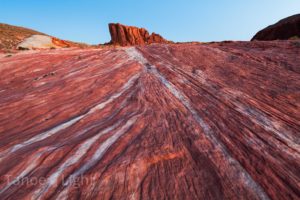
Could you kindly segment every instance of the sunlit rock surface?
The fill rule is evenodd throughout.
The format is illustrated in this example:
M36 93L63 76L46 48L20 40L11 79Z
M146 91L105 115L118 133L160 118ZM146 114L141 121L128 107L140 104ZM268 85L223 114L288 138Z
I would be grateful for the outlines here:
M17 49L43 49L58 48L69 47L69 45L65 41L50 37L51 36L41 35L34 35L30 37L25 39L24 41L19 44L18 43Z
M0 199L252 199L300 199L300 136L300 46L298 42L243 42L200 44L185 44L175 45L159 44L142 47L107 49L29 51L10 56L0 56Z
M149 32L145 29L132 26L129 26L123 25L119 23L110 23L109 25L109 29L111 37L111 39L110 44L122 46L144 45L146 44L157 43L170 43L170 41L168 41L158 34L154 33L149 34Z

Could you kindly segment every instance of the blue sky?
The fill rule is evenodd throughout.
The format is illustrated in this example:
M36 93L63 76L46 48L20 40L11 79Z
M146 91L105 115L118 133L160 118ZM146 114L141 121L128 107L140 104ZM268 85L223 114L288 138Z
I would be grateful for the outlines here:
M189 0L150 0L146 1L140 0L73 0L0 0L0 22L31 28L60 38L65 39L93 44L103 43L110 40L107 24L111 22L119 22L124 24L148 28L149 32L155 32L170 40L177 41L211 41L234 40L250 40L255 33L266 26L274 23L281 19L300 12L300 0Z

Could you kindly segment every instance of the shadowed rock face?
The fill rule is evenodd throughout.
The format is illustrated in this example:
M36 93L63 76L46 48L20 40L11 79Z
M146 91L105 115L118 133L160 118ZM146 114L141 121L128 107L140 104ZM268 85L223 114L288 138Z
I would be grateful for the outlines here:
M284 19L275 24L268 27L262 30L255 35L252 39L253 40L262 40L266 41L275 40L281 40L296 39L300 39L300 14L299 14Z
M130 26L126 26L118 23L116 24L113 23L109 24L109 29L111 37L111 44L116 45L125 46L142 45L154 43L166 43L169 42L159 35L160 34L152 33L150 36L147 29Z
M299 144L300 122L300 67L300 50L298 42L242 42L206 44L184 44L176 45L164 44L107 50L102 49L37 51L21 53L8 57L0 55L0 199L252 199L299 199L300 191L300 151Z

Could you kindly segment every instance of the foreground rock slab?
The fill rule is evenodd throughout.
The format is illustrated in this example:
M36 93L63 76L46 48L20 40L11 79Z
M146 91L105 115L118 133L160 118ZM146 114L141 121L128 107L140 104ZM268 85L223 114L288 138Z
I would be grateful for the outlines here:
M300 143L299 139L300 127L300 48L297 42L234 42L230 43L198 44L161 44L137 47L111 49L61 50L30 51L0 58L0 199L299 199L300 189Z

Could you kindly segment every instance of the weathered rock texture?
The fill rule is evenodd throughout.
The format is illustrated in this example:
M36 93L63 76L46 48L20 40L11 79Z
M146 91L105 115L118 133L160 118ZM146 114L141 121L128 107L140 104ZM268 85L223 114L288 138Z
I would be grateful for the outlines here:
M62 40L48 36L44 35L34 35L30 37L25 39L24 41L19 44L18 43L17 49L41 49L58 48L64 48L72 46L72 44L67 42L67 41Z
M268 27L262 30L255 35L252 40L263 40L267 41L274 40L281 40L296 39L300 39L300 14L299 14L284 19L275 24Z
M167 43L168 41L166 40L161 36L159 34L153 33L150 35L148 31L145 29L131 26L127 26L117 23L112 23L110 24L109 25L109 29L111 37L111 44L116 45L125 46L142 45L154 43Z
M242 42L205 44L163 44L107 50L80 50L62 49L19 53L10 57L0 57L0 199L180 199L252 199L300 199L300 107L300 48L297 42L282 41L284 42Z

